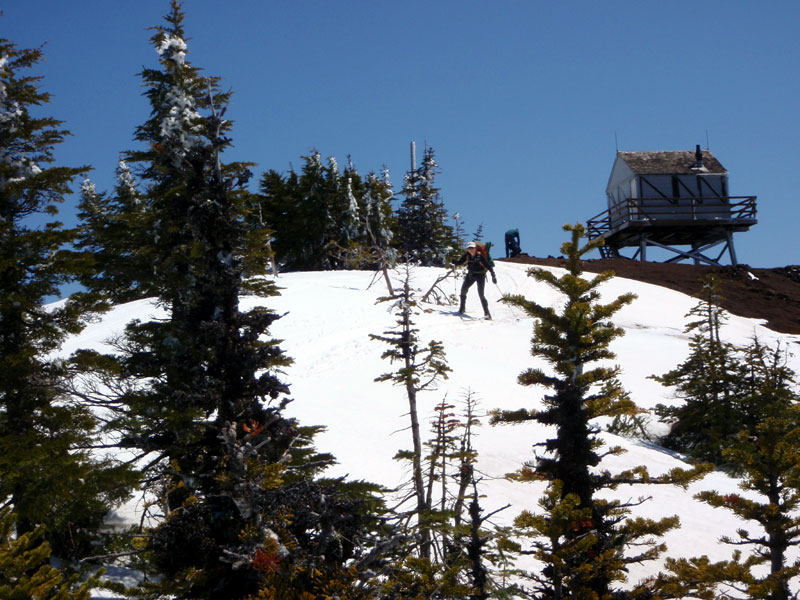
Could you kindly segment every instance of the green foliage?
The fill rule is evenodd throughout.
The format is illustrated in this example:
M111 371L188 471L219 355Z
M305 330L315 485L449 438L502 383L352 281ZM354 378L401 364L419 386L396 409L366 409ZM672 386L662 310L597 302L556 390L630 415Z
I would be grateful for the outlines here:
M146 297L152 293L147 287L152 271L152 265L148 256L150 247L148 213L143 195L138 191L134 177L125 161L120 159L116 174L117 183L111 196L98 192L89 180L84 181L78 215L81 221L76 246L87 252L89 266L80 275L79 280L89 290L100 293L112 302L119 303Z
M690 345L690 354L684 362L665 374L652 378L666 386L674 386L676 395L685 402L677 407L658 405L656 412L661 418L671 423L671 431L661 440L665 447L687 453L693 460L712 462L721 466L724 462L723 450L728 440L738 432L745 417L737 397L741 395L745 375L732 345L721 340L720 329L726 317L719 305L718 285L712 275L703 281L698 303L686 316L694 319L687 324L685 331L692 334Z
M426 501L430 511L420 520L430 526L433 551L431 568L438 567L439 573L432 576L432 580L439 580L441 598L480 598L499 597L507 587L496 577L505 565L504 555L501 548L502 532L485 526L486 521L504 507L488 515L484 514L478 489L481 479L475 469L478 455L473 443L481 422L477 410L477 402L471 391L466 391L461 404L462 410L444 400L436 406L429 439L426 443L425 463Z
M567 273L560 276L541 268L529 269L529 275L559 291L565 298L560 310L519 296L506 296L503 301L521 308L535 320L531 355L546 362L551 369L531 368L519 375L521 385L540 385L552 391L543 398L543 410L494 411L493 423L516 423L531 420L555 427L556 437L535 445L545 450L511 477L519 481L546 481L549 489L540 503L542 514L524 513L515 521L519 537L530 540L530 550L546 567L539 573L525 573L532 587L526 592L537 598L607 598L616 593L615 585L624 579L627 564L655 559L665 547L651 541L679 524L676 516L655 520L628 517L636 503L601 499L599 493L626 484L686 484L702 475L703 467L689 471L679 470L654 478L641 466L616 474L602 468L598 430L591 422L599 417L632 418L641 413L618 383L618 368L606 365L614 356L609 345L624 332L609 319L635 297L627 293L607 303L600 303L599 286L614 275L606 271L588 280L582 277L581 256L597 248L599 240L579 245L585 229L580 224L563 228L571 234L571 240L562 245L561 252L567 256ZM635 555L625 554L625 549L640 546L646 539L645 550ZM608 448L605 454L620 454L621 448Z
M417 310L416 292L412 286L412 268L406 263L401 283L402 289L393 296L381 298L377 302L393 302L393 308L396 315L396 327L379 335L371 334L369 338L389 344L389 348L382 354L382 358L389 360L390 364L399 363L397 370L384 373L375 379L380 382L389 381L404 388L408 403L413 448L409 453L405 453L402 457L410 457L411 463L413 496L415 500L414 514L420 521L420 556L429 560L431 551L431 530L424 522L432 507L426 492L423 470L423 448L419 415L418 396L421 392L434 389L439 380L447 377L450 371L442 344L432 339L423 347L413 320Z
M726 535L719 541L737 547L748 546L754 550L743 560L738 549L730 560L712 564L705 557L669 562L671 583L701 597L710 597L722 586L733 586L744 591L748 597L772 600L787 600L792 597L789 584L800 576L800 563L790 558L788 550L800 544L800 454L796 451L800 444L800 397L795 388L795 374L786 367L785 351L780 348L770 350L755 340L746 350L739 366L744 378L736 404L740 418L738 432L727 440L721 451L726 464L741 477L741 488L750 494L721 494L715 491L704 491L696 497L712 506L730 511L745 522L755 523L758 527L754 533L743 527L737 530L736 536Z
M442 378L446 379L451 369L447 366L443 345L439 341L432 340L425 346L420 347L419 331L415 326L413 319L418 310L417 305L416 292L412 286L412 271L410 266L406 265L401 284L402 288L397 295L379 298L377 302L393 302L396 318L396 328L385 332L381 335L370 335L370 338L388 344L389 348L382 354L382 358L389 360L390 364L400 363L400 367L395 371L382 374L375 381L391 381L396 385L403 385L407 391L416 393L428 389L435 389L436 382Z
M280 268L284 270L318 270L373 267L381 263L381 251L385 252L393 236L393 219L390 201L392 197L391 185L386 174L381 178L370 172L364 180L351 163L341 174L334 158L329 157L327 166L323 165L320 153L314 150L312 154L303 157L304 165L299 175L292 170L285 176L273 170L263 173L257 204L257 215L272 231L272 242Z
M305 163L301 177L292 171L285 179L278 173L272 170L262 176L260 203L264 220L275 231L273 244L281 270L320 270L329 267L328 242L325 236L327 225L327 200L323 195L330 187L325 180L325 174L319 154L315 153L304 158Z
M152 109L150 119L137 129L136 138L146 148L127 154L146 183L146 190L126 207L118 207L116 216L124 222L133 206L143 213L143 219L153 231L141 252L147 254L150 270L145 286L170 310L169 320L131 324L118 345L120 353L117 361L86 353L80 357L83 364L113 373L119 419L112 425L123 432L123 444L153 455L157 464L175 464L180 473L190 473L215 461L213 437L226 422L258 423L268 415L260 404L263 399L273 399L288 389L276 377L273 370L289 363L275 342L263 336L277 316L265 308L240 313L238 306L247 242L242 217L246 193L240 189L248 166L242 163L222 164L219 154L231 144L225 135L232 123L222 119L229 93L219 93L217 79L201 77L187 59L181 6L174 1L164 27L157 27L151 41L160 58L161 69L143 69L142 77ZM290 440L292 434L288 431L279 437ZM269 285L262 290L267 294L275 292Z
M334 158L330 157L326 166L317 150L303 157L304 165L299 175L293 169L285 176L271 169L262 176L257 208L251 212L250 222L262 222L272 230L272 242L280 268L284 270L323 270L327 269L393 267L398 253L413 262L428 266L442 266L455 257L461 245L456 243L452 228L446 224L447 215L434 182L438 167L432 149L427 149L422 165L408 173L403 191L404 201L395 215L390 204L393 194L386 170L381 177L371 172L363 179L351 164L341 173Z
M42 526L17 536L13 535L16 516L7 509L1 509L0 514L0 598L7 600L89 600L93 588L97 587L99 573L85 581L80 582L77 574L66 577L63 572L49 564L51 554L49 544L42 540L43 535Z
M468 584L458 581L462 565L457 565L443 569L442 565L424 557L410 556L395 567L392 573L381 586L381 598L390 598L400 600L413 600L425 598L459 599L475 597L473 588Z
M0 40L0 185L0 495L16 511L18 532L31 532L37 524L46 524L46 539L61 558L85 556L98 540L97 530L109 508L126 495L125 469L118 469L110 463L91 459L86 449L93 444L96 422L91 412L64 391L67 372L63 363L43 358L58 347L66 336L80 331L89 309L95 305L88 294L77 294L59 306L45 307L44 302L85 267L84 256L64 249L76 235L53 219L57 205L69 191L72 180L88 169L52 166L54 149L68 134L53 117L36 117L33 112L50 101L49 95L39 89L41 78L24 74L43 58L40 50L19 50L8 40ZM32 225L38 218L45 221L41 226Z
M498 545L499 535L483 525L490 515L483 515L478 492L479 479L474 470L477 454L472 443L479 420L473 395L467 392L462 413L458 414L455 406L443 400L435 408L430 439L422 442L420 416L421 410L420 393L435 389L436 383L450 373L440 342L431 341L425 346L414 323L417 307L416 292L411 286L412 267L405 263L403 277L396 295L378 300L382 302L393 301L397 327L371 338L390 345L382 357L399 365L397 369L379 376L375 381L389 381L404 388L409 405L410 428L412 433L412 449L399 451L395 458L410 462L412 476L406 500L413 500L414 507L404 511L402 504L397 512L404 523L411 522L419 541L407 548L408 555L393 564L381 592L388 598L417 598L435 596L441 598L481 598L498 597L504 587L493 580L487 564L502 564L503 554Z
M395 244L401 256L406 260L425 266L444 266L457 257L460 247L456 242L453 229L446 223L448 216L434 182L438 168L432 148L426 148L421 166L407 173L402 192L403 200L397 212L398 231Z
M159 56L160 69L144 69L142 77L151 106L150 118L135 132L142 149L126 154L143 182L137 201L124 206L118 202L101 207L101 223L125 222L136 211L133 228L148 224L139 253L148 259L151 271L136 289L147 289L168 312L167 319L131 323L115 342L115 356L83 351L73 364L84 371L85 395L110 410L109 431L141 461L147 492L157 499L149 508L158 509L158 525L142 533L145 545L134 550L146 559L149 577L134 594L147 598L238 599L292 586L298 592L335 588L340 581L366 580L381 554L371 555L371 545L384 527L373 515L381 510L376 489L362 482L324 481L316 476L334 461L332 456L315 452L312 437L320 428L304 427L284 415L289 387L280 380L281 368L291 363L269 334L269 327L279 317L266 307L240 311L239 299L244 291L276 294L274 283L263 278L248 286L243 277L259 274L251 255L265 229L263 222L251 223L259 204L243 188L249 172L247 163L223 164L221 154L230 144L230 120L223 119L229 94L219 92L217 79L201 77L188 60L181 4L174 0L164 26L154 28L151 42ZM99 283L119 298L130 290L128 274L114 273L114 264L99 256L108 277ZM117 239L120 249L129 242Z

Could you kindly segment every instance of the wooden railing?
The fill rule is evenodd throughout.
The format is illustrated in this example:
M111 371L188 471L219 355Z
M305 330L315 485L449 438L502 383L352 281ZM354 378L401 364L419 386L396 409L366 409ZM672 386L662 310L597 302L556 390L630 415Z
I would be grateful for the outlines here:
M756 196L738 196L733 197L683 198L630 198L599 214L587 221L587 234L589 239L602 236L631 222L649 222L655 224L659 221L697 223L702 222L717 223L722 221L734 225L749 221L756 222Z

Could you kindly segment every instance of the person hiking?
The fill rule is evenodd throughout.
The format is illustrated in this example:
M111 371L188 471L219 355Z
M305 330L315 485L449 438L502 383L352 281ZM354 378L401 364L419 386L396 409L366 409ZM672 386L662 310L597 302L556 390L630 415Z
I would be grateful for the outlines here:
M478 250L477 242L470 242L464 255L460 258L454 261L454 266L463 265L466 261L467 272L460 293L460 304L459 313L465 313L465 306L467 294L469 289L473 284L477 284L478 293L484 312L486 319L491 319L488 303L485 297L484 292L487 272L491 273L492 282L496 284L497 280L493 267L486 256Z

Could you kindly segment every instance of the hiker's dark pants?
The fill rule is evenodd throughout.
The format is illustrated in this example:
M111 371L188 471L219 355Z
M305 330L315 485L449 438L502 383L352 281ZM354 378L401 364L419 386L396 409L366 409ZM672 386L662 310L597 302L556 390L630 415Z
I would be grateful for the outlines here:
M469 288L475 283L477 286L478 294L485 314L488 314L488 302L484 296L484 292L486 280L486 274L475 274L467 272L464 281L462 285L460 294L461 298L461 304L460 311L464 312L465 308L466 298Z

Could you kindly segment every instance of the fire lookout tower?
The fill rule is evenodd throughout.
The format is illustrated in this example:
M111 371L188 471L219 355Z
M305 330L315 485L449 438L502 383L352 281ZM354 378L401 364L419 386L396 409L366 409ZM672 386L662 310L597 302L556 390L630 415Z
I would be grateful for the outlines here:
M737 261L733 241L733 233L746 231L756 223L756 196L729 196L728 173L709 150L701 151L699 144L695 151L617 152L607 188L608 209L586 222L589 239L603 237L606 244L599 249L603 258L622 257L621 251L626 248L636 248L631 259L645 261L648 246L662 248L674 254L667 262L686 260L720 266L720 260L728 251L731 264L737 266ZM705 253L721 244L725 244L716 257Z

